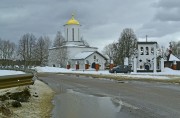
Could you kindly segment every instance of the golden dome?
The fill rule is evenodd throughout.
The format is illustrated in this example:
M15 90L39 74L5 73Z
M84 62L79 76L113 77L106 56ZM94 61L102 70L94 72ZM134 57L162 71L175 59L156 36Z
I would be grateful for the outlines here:
M74 19L74 15L72 15L72 18L66 22L66 25L79 25L80 23L76 20Z

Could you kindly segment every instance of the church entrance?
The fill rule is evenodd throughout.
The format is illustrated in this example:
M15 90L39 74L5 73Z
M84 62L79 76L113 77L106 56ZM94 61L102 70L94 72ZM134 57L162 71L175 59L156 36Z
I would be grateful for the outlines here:
M146 63L148 64L145 64L145 69L149 71L150 69L150 64Z
M95 62L93 62L91 66L91 68L95 68Z

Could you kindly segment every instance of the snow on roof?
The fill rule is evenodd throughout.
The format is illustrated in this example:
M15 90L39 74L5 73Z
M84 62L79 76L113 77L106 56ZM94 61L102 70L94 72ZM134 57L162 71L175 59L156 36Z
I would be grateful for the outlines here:
M88 57L90 55L94 53L93 51L88 51L90 52L81 52L74 56L75 57L71 59L84 59Z
M169 60L170 61L180 61L179 59L172 54L171 53Z

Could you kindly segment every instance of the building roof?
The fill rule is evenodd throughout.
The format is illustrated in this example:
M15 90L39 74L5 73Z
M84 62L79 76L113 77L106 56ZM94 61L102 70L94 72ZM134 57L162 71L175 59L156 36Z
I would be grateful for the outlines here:
M157 42L137 42L137 44L157 44Z
M89 52L81 52L75 55L74 58L71 59L84 59L88 57L89 56L95 52L91 51Z
M83 51L85 52L81 52L75 55L72 59L74 60L78 60L85 59L91 55L95 53L99 54L101 56L106 60L107 60L107 58L97 51Z
M180 61L180 59L179 59L172 54L170 54L169 62L170 61Z
M72 18L66 22L66 25L79 25L80 24L79 21L77 21L74 17L74 15L72 15Z

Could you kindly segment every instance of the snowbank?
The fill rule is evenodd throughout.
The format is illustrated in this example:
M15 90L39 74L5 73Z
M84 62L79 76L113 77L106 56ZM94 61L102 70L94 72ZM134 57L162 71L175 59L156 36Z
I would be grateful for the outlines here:
M40 73L43 72L55 72L53 73L58 72L70 72L73 70L69 70L64 68L53 67L49 67L45 66L47 67L35 67L35 70Z
M80 73L95 74L112 74L107 70L103 70L95 71L94 69L84 70L67 69L63 68L53 67L49 67L45 66L47 67L35 67L35 70L38 72L60 72L64 73L68 72L69 74L69 72L74 73ZM178 70L173 70L169 68L165 68L164 71L165 72L150 73L133 73L133 72L130 74L135 75L158 75L156 76L161 75L180 75L180 71ZM118 73L118 74L122 74L123 75L122 73Z
M165 75L180 75L180 70L174 70L169 68L165 68L164 71L165 72L160 72L160 74Z
M24 74L26 74L24 72L20 71L6 70L0 70L0 76L11 75Z
M76 73L91 74L102 74L116 76L122 76L136 78L142 78L157 79L171 79L166 75L176 75L174 76L180 75L180 71L178 70L173 70L169 68L165 68L164 71L165 72L149 73L133 73L133 72L129 74L125 74L121 73L113 74L109 73L109 71L108 70L104 70L96 71L94 69L84 70L67 69L63 68L51 67L35 67L36 71L39 72L55 72L70 73Z

